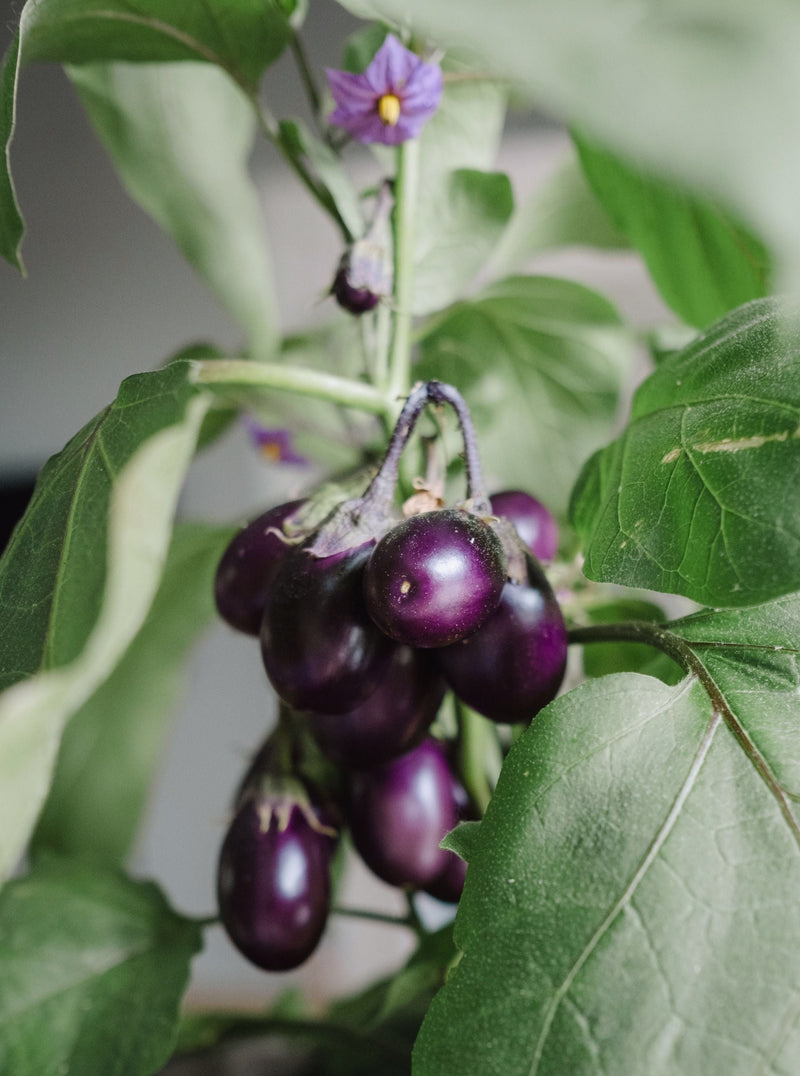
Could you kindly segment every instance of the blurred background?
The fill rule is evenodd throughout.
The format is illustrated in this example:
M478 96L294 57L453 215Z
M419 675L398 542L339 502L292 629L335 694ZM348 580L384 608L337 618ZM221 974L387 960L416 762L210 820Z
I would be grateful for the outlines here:
M27 279L0 263L0 545L21 510L39 466L113 397L125 375L154 368L177 349L200 339L228 348L238 345L239 331L157 226L127 197L60 67L39 64L22 71L12 162L18 195L28 229L23 249ZM231 798L246 761L273 722L275 708L254 641L219 625L212 627L190 659L182 705L173 722L132 863L135 875L156 878L178 910L201 915L213 914L216 859ZM209 931L209 949L195 961L189 1001L196 1005L260 1007L286 987L298 983L316 1000L345 993L393 968L411 951L412 938L403 930L335 917L319 950L304 968L284 976L267 976L247 966L217 929ZM337 233L267 145L259 146L251 164L262 198L265 238L272 250L284 329L290 330L326 316L325 295L341 252ZM308 486L308 469L268 464L253 451L240 429L235 429L194 464L180 507L183 517L240 522ZM599 254L575 248L539 259L531 268L577 279L604 292L636 324L654 323L663 313L634 254ZM556 123L516 115L508 128L498 168L508 171L519 200L553 174L568 145L566 134ZM335 4L316 0L303 33L316 70L340 64L342 42L358 24ZM397 894L352 861L346 872L340 903L390 912L404 910ZM268 72L264 92L275 115L303 114L301 90L288 56ZM424 908L432 922L451 913L432 900ZM14 16L4 18L2 47L9 43Z

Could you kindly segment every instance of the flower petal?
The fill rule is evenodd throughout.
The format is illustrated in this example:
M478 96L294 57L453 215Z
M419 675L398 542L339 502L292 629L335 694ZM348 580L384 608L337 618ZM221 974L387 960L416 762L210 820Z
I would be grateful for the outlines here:
M347 110L373 108L375 100L375 93L363 75L358 75L348 72L331 69L325 69L331 91L337 105Z

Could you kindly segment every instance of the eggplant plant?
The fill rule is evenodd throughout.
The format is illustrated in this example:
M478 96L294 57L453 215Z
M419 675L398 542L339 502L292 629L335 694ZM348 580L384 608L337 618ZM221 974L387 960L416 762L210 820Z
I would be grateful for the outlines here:
M128 192L171 238L242 331L235 350L195 342L191 323L179 356L143 355L115 398L46 463L0 563L0 1073L10 1076L148 1076L186 1052L216 1051L241 1035L292 1039L309 1073L726 1075L800 1072L800 972L792 955L800 930L800 218L797 213L800 13L780 1L638 5L599 0L337 0L361 25L316 67L305 50L302 0L26 0L0 73L0 252L22 272L23 217L11 173L17 99L28 63L61 63ZM217 834L217 905L202 919L175 908L156 880L135 878L125 866L156 758L132 748L212 615L261 648L264 693L279 709L230 798L231 816ZM182 1007L192 959L220 923L240 958L262 969L265 985L322 952L334 917L367 913L339 902L340 870L351 855L403 894L408 914L371 914L416 939L409 961L355 996L209 1012ZM247 159L259 138L274 146L339 243L321 324L290 335L282 324ZM176 521L177 502L192 458L242 424L276 463L312 458L314 480L243 522ZM577 246L637 253L671 319L635 329L598 289L528 268L538 254ZM496 162L507 108L543 112L569 130L569 153L550 185L521 200ZM306 119L272 112L263 76L284 53L297 65ZM113 721L122 745L118 767L73 745ZM95 846L80 822L87 810L119 822ZM446 927L432 929L418 894L453 910ZM333 415L350 430L346 451L325 444ZM630 396L634 355L648 368Z

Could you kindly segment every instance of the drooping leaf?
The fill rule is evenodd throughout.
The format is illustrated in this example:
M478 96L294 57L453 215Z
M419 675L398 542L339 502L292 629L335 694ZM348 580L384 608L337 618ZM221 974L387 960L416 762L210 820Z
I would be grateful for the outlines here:
M589 578L681 594L708 605L729 606L755 604L800 587L800 437L800 357L794 332L782 316L783 308L772 300L757 300L730 314L680 353L667 357L635 394L630 423L620 438L588 461L575 490L572 508L575 524L586 544L585 573Z
M489 270L493 276L501 276L523 271L531 259L542 252L565 246L578 246L614 250L627 249L630 244L621 231L615 227L589 186L574 151L567 151L563 161L553 176L516 208L489 263Z
M214 614L213 577L220 557L233 532L231 528L199 524L179 524L175 531L158 592L146 620L110 676L71 719L62 738L53 783L34 836L33 847L121 862L129 850L165 736L167 722L182 682L182 668L187 650Z
M108 676L140 628L155 593L166 556L177 498L210 397L189 382L189 363L175 363L155 373L136 375L124 381L115 402L77 434L43 469L27 511L11 539L0 565L0 598L4 611L0 640L0 683L7 689L0 698L0 878L15 867L48 789L63 725Z
M710 199L698 197L677 184L656 178L578 136L576 142L582 166L598 197L617 226L642 255L650 273L666 302L685 321L702 329L734 308L752 299L763 297L769 289L769 261L764 246Z
M10 147L13 136L18 77L21 66L34 61L55 61L71 65L106 61L164 62L193 60L218 65L248 92L254 92L264 69L278 58L289 40L291 9L275 0L210 0L201 4L170 0L82 0L27 0L20 14L18 35L6 53L0 78L0 142L6 154L0 173L0 254L21 270L20 246L24 227L11 180Z
M177 1034L179 1003L188 979L189 961L202 945L198 924L174 913L153 883L136 883L117 873L49 857L25 877L11 882L0 896L0 1071L17 1076L50 1076L57 1073L79 1073L83 1076L149 1076L168 1059Z
M354 238L360 238L364 231L364 215L357 195L340 159L331 148L315 136L300 120L283 120L279 126L281 137L298 156L307 158L311 166L311 173L317 175L329 193L342 221Z
M599 295L576 283L544 277L511 277L492 286L470 302L454 305L422 342L420 362L414 372L421 378L437 377L453 384L465 394L480 430L481 453L488 479L530 490L555 512L563 511L568 490L587 452L606 437L616 410L618 393L631 353L631 344L613 307Z
M800 830L751 752L745 753L727 718L749 720L734 689L724 702L732 708L725 718L693 676L674 687L628 672L585 683L545 709L509 754L493 799L469 851L470 862L454 935L463 955L430 1009L415 1049L414 1076L439 1076L460 1071L529 1076L598 1074L672 1076L682 1073L789 1073L800 1063L797 1001L800 971L790 955L800 940ZM768 663L758 663L759 708L798 687L798 671L785 663L785 678L773 678ZM799 748L795 721L793 752Z
M513 211L513 197L509 180L504 174L465 169L451 171L446 179L423 203L417 223L418 234L414 280L413 312L422 316L442 308L457 299L482 267L499 238Z
M800 49L800 12L795 5L773 0L756 5L744 0L698 0L690 5L674 0L636 10L625 4L591 0L542 0L534 4L500 0L488 10L483 0L339 0L356 14L396 21L428 35L442 48L470 47L488 71L521 87L538 108L586 131L609 148L689 187L723 200L778 256L796 289L800 278L800 219L796 211L796 192L800 183L800 146L785 133L794 129L800 101L800 70L795 60Z
M95 128L131 197L174 239L181 252L244 330L250 355L258 359L271 358L279 342L279 319L264 223L255 186L248 174L247 163L253 144L256 121L250 102L222 71L209 64L87 64L67 71Z

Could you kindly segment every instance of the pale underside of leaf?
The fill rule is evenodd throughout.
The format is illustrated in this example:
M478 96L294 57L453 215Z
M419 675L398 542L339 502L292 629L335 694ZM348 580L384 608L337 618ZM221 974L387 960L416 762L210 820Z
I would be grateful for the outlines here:
M106 677L141 625L156 589L169 542L174 507L209 398L201 395L189 402L184 422L160 431L141 446L121 472L113 490L109 515L108 568L101 611L81 654L73 663L55 670L44 671L9 688L0 699L0 817L4 819L0 840L0 877L8 876L20 857L47 792L64 724Z

